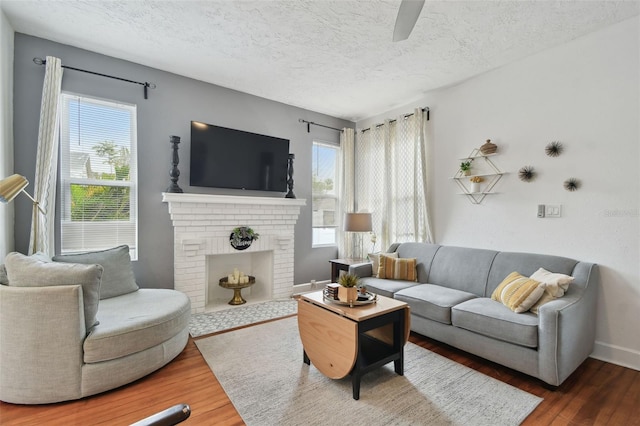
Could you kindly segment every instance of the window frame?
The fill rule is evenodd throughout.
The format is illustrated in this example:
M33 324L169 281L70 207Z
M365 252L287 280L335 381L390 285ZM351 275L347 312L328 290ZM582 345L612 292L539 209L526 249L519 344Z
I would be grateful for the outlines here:
M113 245L105 244L109 247L93 248L64 249L64 240L65 228L79 228L84 238L85 232L82 228L87 227L99 228L106 227L118 228L118 224L126 223L133 228L133 247L129 244L131 260L136 261L139 255L139 228L138 191L139 193L137 150L138 141L137 128L137 105L119 101L66 91L62 91L60 98L59 137L60 163L60 182L59 186L60 192L60 248L61 254L70 254L84 252L90 250L110 249ZM129 180L110 180L90 178L72 177L71 162L71 142L63 137L70 134L70 120L68 120L68 108L69 102L81 102L85 101L96 104L127 111L129 115L130 136L129 155ZM129 221L102 221L98 222L82 221L72 221L71 216L71 185L105 186L112 187L129 187Z
M340 165L340 144L335 142L331 142L323 140L314 139L312 143L312 153L311 157L312 161L311 174L312 183L311 188L311 202L312 220L311 224L312 236L312 248L334 247L338 247L338 242L340 226L340 219L339 215L340 209L340 196L339 192L340 184L340 175L339 171ZM315 146L321 146L333 149L335 152L334 185L334 195L330 195L323 198L328 198L335 199L335 212L336 216L335 221L336 224L332 226L314 226L313 220L314 204L315 195L313 189L313 179L315 168L313 162ZM334 229L334 243L324 244L316 243L314 237L314 229Z

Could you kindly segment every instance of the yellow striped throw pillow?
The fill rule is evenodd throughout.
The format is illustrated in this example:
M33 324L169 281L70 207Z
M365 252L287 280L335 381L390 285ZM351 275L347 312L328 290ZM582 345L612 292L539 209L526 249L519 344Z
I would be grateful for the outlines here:
M416 259L414 258L395 258L386 256L381 254L379 258L378 278L403 280L417 282Z
M494 291L491 298L502 303L514 312L519 313L528 311L542 296L546 287L544 283L523 276L517 272L511 272Z

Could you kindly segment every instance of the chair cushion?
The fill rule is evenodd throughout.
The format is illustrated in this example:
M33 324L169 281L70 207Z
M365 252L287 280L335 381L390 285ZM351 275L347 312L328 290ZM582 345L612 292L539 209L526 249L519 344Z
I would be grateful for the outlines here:
M478 297L474 294L441 286L429 284L420 284L397 292L394 296L394 298L409 304L412 314L436 321L446 324L451 324L451 308L456 305L463 302Z
M84 341L84 363L94 363L118 358L139 352L157 345L169 339L183 330L188 326L190 315L190 299L184 294L175 290L161 289L141 289L135 292L100 301L99 315L101 322Z
M486 336L527 347L536 348L538 344L538 317L530 312L519 314L512 311L501 303L487 298L477 298L460 303L452 308L451 319L452 325L461 328Z
M97 317L101 280L103 269L100 265L94 264L88 265L71 263L67 264L61 264L53 262L49 262L38 256L26 256L16 252L8 254L5 259L8 281L10 286L21 287L41 287L65 285L78 285L82 286L85 325L87 333L98 323Z
M78 254L56 256L52 257L55 262L59 262L89 264L98 264L103 266L104 270L100 292L100 300L135 292L139 288L135 280L130 257L128 245L123 245L107 250L90 252Z

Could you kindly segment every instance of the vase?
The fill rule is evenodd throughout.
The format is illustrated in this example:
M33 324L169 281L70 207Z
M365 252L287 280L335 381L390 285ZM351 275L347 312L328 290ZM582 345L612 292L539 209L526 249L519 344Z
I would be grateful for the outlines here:
M357 301L358 297L358 291L356 287L346 287L340 286L338 290L338 299L343 302L348 303L352 302Z
M483 144L480 148L480 150L483 155L487 155L495 153L497 150L497 145L493 144L490 140L491 139L487 139L485 144Z
M481 191L481 186L479 182L472 182L471 185L471 192L474 193L480 193Z

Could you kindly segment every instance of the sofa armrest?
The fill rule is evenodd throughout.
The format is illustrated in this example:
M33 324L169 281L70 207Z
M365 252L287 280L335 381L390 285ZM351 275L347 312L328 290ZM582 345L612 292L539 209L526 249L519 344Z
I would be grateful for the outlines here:
M366 262L367 263L362 263L350 265L348 271L349 274L355 275L361 278L364 277L369 277L373 275L372 263Z
M595 340L597 287L600 280L598 265L581 262L578 266L580 270L576 272L583 276L581 285L570 289L564 297L542 305L539 309L539 348L540 352L539 363L540 376L547 382L553 385L559 385L590 355L593 350Z
M16 287L0 285L0 400L14 403L33 404L81 398L82 345L86 332L85 328L82 287L77 285L42 287Z

